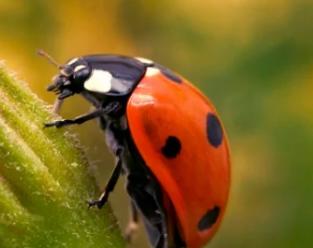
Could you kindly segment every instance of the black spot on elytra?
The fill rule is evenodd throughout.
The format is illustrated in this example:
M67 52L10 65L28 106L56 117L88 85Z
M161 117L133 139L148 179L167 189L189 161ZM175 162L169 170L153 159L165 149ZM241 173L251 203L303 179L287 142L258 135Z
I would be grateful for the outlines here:
M220 212L220 208L217 206L215 206L215 207L209 210L208 211L200 220L198 224L198 229L201 231L203 231L212 227L216 222L219 216Z
M215 114L209 113L207 116L207 137L210 144L216 148L222 143L223 137L223 131L219 120L216 116Z
M177 83L182 83L182 78L180 77L172 71L169 69L161 65L157 64L156 63L156 67L160 70L163 75L172 81L176 82Z
M173 136L169 136L166 140L165 144L162 148L161 151L163 155L167 158L175 158L179 153L181 149L181 143L179 139L177 137Z

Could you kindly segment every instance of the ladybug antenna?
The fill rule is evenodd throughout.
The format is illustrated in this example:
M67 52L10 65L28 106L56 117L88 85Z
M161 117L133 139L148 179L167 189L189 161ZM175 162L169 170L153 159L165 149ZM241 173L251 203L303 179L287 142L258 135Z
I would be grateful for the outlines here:
M62 69L64 67L57 62L56 61L55 59L42 49L38 49L37 52L38 55L47 59L51 64L55 65L58 69Z

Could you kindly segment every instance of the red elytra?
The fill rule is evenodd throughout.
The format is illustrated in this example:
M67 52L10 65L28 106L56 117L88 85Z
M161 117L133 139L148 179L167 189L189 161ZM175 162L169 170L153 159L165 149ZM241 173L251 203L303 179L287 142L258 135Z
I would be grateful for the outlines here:
M218 118L215 108L205 96L184 79L181 83L176 83L161 73L150 76L146 76L142 79L133 92L127 104L127 109L126 113L131 135L138 150L146 164L154 175L171 202L178 219L180 232L188 247L193 248L201 247L210 240L216 231L223 217L227 203L230 184L230 161L228 143L225 131ZM219 144L210 143L209 133L217 130L208 130L208 115L215 117L221 129L222 136ZM168 137L176 137L179 141L179 153L173 157L167 157L161 152ZM212 129L218 128L213 122Z

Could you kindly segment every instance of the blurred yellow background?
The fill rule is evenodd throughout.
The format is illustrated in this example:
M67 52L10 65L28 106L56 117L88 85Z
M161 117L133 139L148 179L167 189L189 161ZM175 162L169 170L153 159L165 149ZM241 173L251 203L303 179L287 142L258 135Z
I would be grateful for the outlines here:
M208 247L214 248L298 248L313 247L313 160L312 156L313 142L313 2L308 0L193 0L154 1L134 0L78 0L56 1L38 0L0 0L0 58L24 80L28 82L33 90L43 99L52 104L54 96L44 90L57 69L35 54L38 48L43 48L61 63L75 56L93 53L115 53L146 57L158 62L182 74L208 95L215 104L228 131L232 150L233 172L232 188L228 210L221 228ZM100 187L104 186L113 165L113 159L106 149L103 136L96 123L92 122L72 129L80 138L85 149ZM122 179L111 199L122 226L126 224L128 212L126 208L127 201ZM77 96L66 102L62 112L63 117L73 117L89 110L89 105ZM147 247L142 228L132 247Z

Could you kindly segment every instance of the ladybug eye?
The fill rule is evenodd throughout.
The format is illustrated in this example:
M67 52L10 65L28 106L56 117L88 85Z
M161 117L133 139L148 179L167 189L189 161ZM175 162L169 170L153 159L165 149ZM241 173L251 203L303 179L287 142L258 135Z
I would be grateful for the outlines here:
M90 75L90 68L88 66L82 65L77 65L79 66L75 67L73 77L75 81L84 82Z
M65 76L68 77L73 74L73 70L71 66L65 65L66 66L62 66L60 73Z
M77 72L81 70L86 68L86 66L84 65L79 65L75 67L74 72Z

